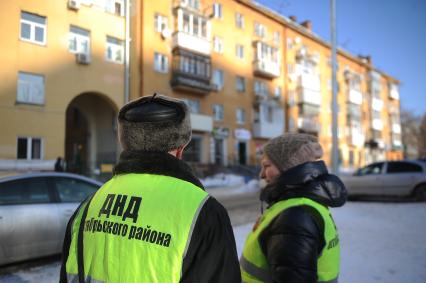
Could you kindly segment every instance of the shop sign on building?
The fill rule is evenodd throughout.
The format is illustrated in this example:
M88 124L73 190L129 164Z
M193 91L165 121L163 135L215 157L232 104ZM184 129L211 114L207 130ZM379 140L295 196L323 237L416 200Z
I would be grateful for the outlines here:
M240 129L235 129L235 138L239 140L250 140L252 136L250 131L242 128L238 128Z
M229 136L229 128L223 127L214 127L213 131L212 133L214 138L223 139L230 137Z

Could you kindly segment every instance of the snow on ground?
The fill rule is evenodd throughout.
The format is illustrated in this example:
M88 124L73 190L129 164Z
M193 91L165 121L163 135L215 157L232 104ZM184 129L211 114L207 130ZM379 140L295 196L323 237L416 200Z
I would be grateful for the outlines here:
M426 203L384 203L362 202L348 202L344 207L331 210L339 230L342 250L342 263L339 283L426 283L426 246L425 242L426 228ZM38 282L49 283L58 282L59 263L53 263L40 267L36 267L16 272L12 274L0 277L0 283L25 283ZM247 233L251 230L253 223L234 227L234 231L239 255L241 253Z
M426 203L372 203L348 202L344 207L331 210L339 230L341 247L341 270L339 282L344 283L402 283L426 283L426 245L425 241L426 229ZM247 233L251 230L253 223L241 226L235 227L234 231L239 255L241 253Z

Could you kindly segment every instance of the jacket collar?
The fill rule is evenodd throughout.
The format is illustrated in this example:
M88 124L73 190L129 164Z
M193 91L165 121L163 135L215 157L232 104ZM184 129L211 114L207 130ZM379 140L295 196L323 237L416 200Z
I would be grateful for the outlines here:
M168 153L160 152L132 151L123 151L120 155L119 162L115 167L113 173L114 177L116 175L132 173L142 173L160 175L174 177L191 183L203 189L203 186L200 181L196 178L188 164Z

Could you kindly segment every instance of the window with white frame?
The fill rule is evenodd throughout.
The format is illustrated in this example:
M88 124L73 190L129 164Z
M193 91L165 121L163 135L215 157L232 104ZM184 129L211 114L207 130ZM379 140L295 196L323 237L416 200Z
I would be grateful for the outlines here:
M224 106L220 104L214 104L213 107L213 119L216 121L222 121L224 118Z
M68 49L71 53L83 53L88 55L90 52L90 32L87 30L74 26L70 26L69 40L69 44Z
M20 28L21 28L20 33L20 39L34 43L45 45L46 43L46 17L39 16L28 12L21 11Z
M17 159L36 160L42 159L42 140L41 138L29 137L18 137L17 140Z
M178 25L179 31L184 32L197 37L203 38L207 38L207 19L196 14L190 12L186 10L182 10L182 17L177 19L179 21ZM183 22L181 24L180 21L181 21Z
M244 46L240 44L236 44L236 57L242 59L244 58Z
M16 99L18 103L39 104L44 104L45 88L44 79L44 75L39 75L22 72L18 73L17 95Z
M222 70L216 69L213 72L213 84L215 84L217 86L218 90L222 89L224 85L224 74Z
M236 120L237 124L244 124L245 122L245 109L241 108L237 108L236 111Z
M241 29L245 28L244 27L244 16L241 14L237 12L236 14L235 12L235 21L236 27L240 28Z
M245 78L241 76L236 76L236 90L240 92L245 92Z
M120 16L124 16L124 0L105 0L105 11Z
M254 22L254 32L256 36L261 37L262 37L262 38L266 36L266 27L263 25L257 22Z
M157 32L161 32L166 29L168 28L168 18L163 15L156 13L154 17L154 23L155 31Z
M169 72L168 71L168 58L166 55L159 53L155 52L154 57L154 70L158 72L165 73Z
M197 114L200 113L200 101L191 99L181 99L185 102L189 109L191 113Z
M279 58L278 49L271 46L259 40L256 44L257 49L256 52L256 58L259 60L273 62L279 63Z
M223 39L219 37L215 36L214 36L213 40L214 50L216 52L222 54L224 49L223 44Z
M281 44L280 43L280 37L281 39L280 34L280 32L278 31L274 31L273 36L273 42L277 45Z
M113 37L107 36L106 49L106 59L109 61L119 63L123 63L124 53L124 43L123 41Z
M214 3L213 6L213 14L214 18L222 19L223 16L222 11L222 4L218 3Z

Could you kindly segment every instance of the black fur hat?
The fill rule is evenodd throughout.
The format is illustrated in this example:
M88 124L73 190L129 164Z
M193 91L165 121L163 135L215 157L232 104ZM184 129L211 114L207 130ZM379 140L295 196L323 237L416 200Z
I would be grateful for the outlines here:
M151 96L145 96L130 102L123 106L119 112L118 119L119 128L118 130L120 142L124 150L131 150L157 152L168 152L176 149L189 143L191 136L191 131L190 114L187 106L183 101L163 95L155 94Z

